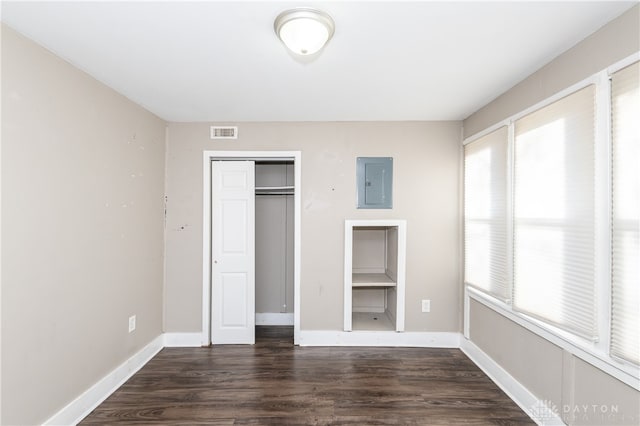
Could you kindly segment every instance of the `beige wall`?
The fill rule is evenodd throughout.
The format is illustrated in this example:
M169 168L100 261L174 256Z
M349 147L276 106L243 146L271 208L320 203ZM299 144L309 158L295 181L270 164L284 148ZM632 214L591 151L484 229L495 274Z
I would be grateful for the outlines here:
M561 410L563 406L578 407L574 419L564 413L564 420L570 424L637 424L640 420L640 393L627 385L505 318L491 309L472 301L469 320L471 340L540 399L549 401ZM639 51L640 47L640 6L636 6L566 52L464 121L465 136L470 136L510 116L527 108L557 92ZM602 418L602 414L579 408L586 404L608 407L617 407L618 411L613 417Z
M538 398L557 410L568 425L632 425L640 423L640 393L629 386L506 318L475 300L470 301L470 339L482 350Z
M160 334L162 313L163 210L165 124L159 119L40 47L2 26L2 259L2 424L37 424L43 422ZM137 314L137 329L129 335L127 328L129 315Z
M301 329L341 330L343 325L344 219L404 218L408 221L406 309L406 331L460 331L459 220L458 194L460 159L460 122L401 122L397 123L239 123L239 139L232 141L213 141L209 139L209 123L169 124L167 187L168 204L166 241L165 332L198 332L202 328L202 151L207 150L298 150L302 152L302 202ZM357 156L394 156L394 210L356 210L355 205L355 168ZM422 298L432 299L432 312L427 314L419 312Z
M471 340L495 361L511 374L518 381L526 385L529 390L541 399L551 401L560 407L561 404L562 362L562 349L542 338L533 334L481 304L472 300L470 306L470 318L469 331Z
M637 5L567 51L496 99L467 118L464 122L464 135L468 137L504 119L529 107L574 84L639 51L640 47L640 6Z

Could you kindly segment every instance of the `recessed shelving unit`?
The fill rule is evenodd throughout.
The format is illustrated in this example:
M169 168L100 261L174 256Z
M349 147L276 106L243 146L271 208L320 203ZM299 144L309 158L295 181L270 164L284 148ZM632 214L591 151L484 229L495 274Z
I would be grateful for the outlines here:
M404 331L406 240L406 220L346 220L345 226L344 327L344 331Z

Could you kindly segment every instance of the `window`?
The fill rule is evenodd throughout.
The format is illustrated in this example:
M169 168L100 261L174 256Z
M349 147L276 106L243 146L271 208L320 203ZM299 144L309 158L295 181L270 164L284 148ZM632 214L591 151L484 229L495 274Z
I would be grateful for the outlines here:
M507 264L507 202L506 198L507 190L507 154L508 130L505 126L465 146L465 282L505 301L509 299Z
M612 294L611 317L611 355L640 365L640 118L640 66L638 62L612 75L612 243Z
M479 302L636 389L640 372L640 119L640 56L639 52L525 111L515 114L484 133L464 142L465 296ZM465 298L465 337L469 332L469 304Z
M532 316L589 339L596 339L594 255L595 251L594 196L595 150L595 87L591 85L515 121L514 169L514 309Z

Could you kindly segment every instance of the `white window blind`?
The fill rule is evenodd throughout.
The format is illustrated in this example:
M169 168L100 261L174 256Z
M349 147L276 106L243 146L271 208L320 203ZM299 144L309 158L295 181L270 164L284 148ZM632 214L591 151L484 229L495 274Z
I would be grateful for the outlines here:
M640 77L640 64L636 63L619 71L612 75L612 254L611 355L640 365Z
M509 292L507 274L507 220L507 156L508 130L505 126L465 146L465 282L505 301L509 299Z
M532 113L515 122L514 171L514 275L513 308L517 310L589 339L596 339L594 252L594 215L595 125L595 87L591 85Z

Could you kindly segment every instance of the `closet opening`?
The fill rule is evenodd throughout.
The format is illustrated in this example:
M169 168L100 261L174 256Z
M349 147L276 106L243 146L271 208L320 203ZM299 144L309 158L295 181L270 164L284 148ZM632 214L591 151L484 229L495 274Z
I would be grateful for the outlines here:
M294 166L293 161L255 161L255 324L263 330L268 329L286 331L286 326L291 328L291 337L293 337L294 313L294 273L293 264L294 250Z
M202 344L252 344L266 336L293 336L293 344L299 344L300 304L300 206L301 154L297 151L205 151L203 167L203 320Z

